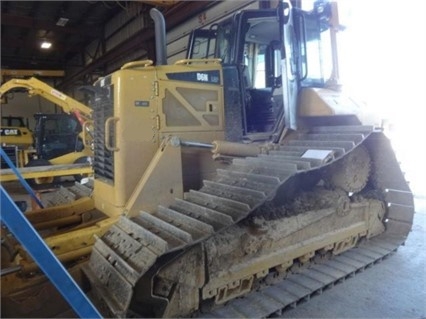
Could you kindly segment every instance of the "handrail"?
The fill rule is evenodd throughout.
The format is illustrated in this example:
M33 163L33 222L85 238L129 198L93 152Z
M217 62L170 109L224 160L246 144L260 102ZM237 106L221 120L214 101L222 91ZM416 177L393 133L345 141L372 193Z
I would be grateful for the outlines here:
M181 65L195 63L209 63L220 64L222 61L222 59L216 58L211 58L207 59L185 59L179 60L175 62L175 65Z
M129 62L123 65L120 69L122 70L134 68L139 67L147 67L153 65L153 61L151 60L143 60L139 61L135 61Z

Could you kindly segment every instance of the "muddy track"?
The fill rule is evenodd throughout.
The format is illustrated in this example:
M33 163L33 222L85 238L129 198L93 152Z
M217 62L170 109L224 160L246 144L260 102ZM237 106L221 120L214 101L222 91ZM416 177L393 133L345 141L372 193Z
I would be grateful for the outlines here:
M197 314L198 318L263 318L280 316L285 310L296 308L298 305L307 301L311 298L321 294L326 290L330 289L335 285L353 277L357 274L374 265L380 262L395 252L404 241L406 237L402 236L399 237L383 234L361 244L356 247L333 258L323 263L317 264L313 264L305 269L300 273L288 275L282 282L266 288L252 292L242 298L238 298L229 302L225 305L210 312Z
M93 294L101 298L97 305L113 316L124 317L128 316L128 308L133 295L133 288L143 275L154 265L158 258L177 250L184 250L241 221L266 202L272 201L278 193L288 192L294 185L302 185L307 181L314 180L317 173L341 159L362 144L370 144L370 148L379 150L372 155L373 174L372 178L385 195L388 204L387 231L377 239L383 245L367 247L365 251L374 251L374 259L358 257L352 262L348 261L348 254L357 254L350 251L320 267L331 268L344 257L346 262L332 274L324 274L328 279L315 278L315 269L311 268L302 274L291 276L282 285L296 285L289 294L284 287L281 299L267 298L268 290L280 290L281 285L269 287L265 290L252 293L246 298L238 299L229 303L218 311L203 315L215 317L244 317L249 303L263 311L251 312L251 317L255 312L257 317L266 317L322 291L326 287L355 273L391 253L403 242L411 227L413 211L412 196L400 172L393 154L381 133L374 133L370 126L346 126L344 127L317 127L307 133L301 134L278 149L254 158L234 159L232 164L225 169L218 170L215 180L204 181L204 186L198 191L192 190L185 194L184 199L176 199L174 203L168 207L159 206L156 212L150 214L143 212L131 219L123 217L101 238L96 241L88 265L84 270L92 284ZM323 160L301 157L307 150L330 150L333 156ZM254 294L267 294L255 296L260 303L257 307L253 301ZM397 170L396 173L386 174L387 170Z

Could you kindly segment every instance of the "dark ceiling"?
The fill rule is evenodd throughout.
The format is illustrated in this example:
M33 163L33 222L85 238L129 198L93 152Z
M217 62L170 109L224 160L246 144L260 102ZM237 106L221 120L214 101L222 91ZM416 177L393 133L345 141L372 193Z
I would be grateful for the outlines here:
M141 45L141 40L154 42L152 28L143 34L136 35L129 39L125 40L122 44L93 61L90 65L71 65L71 59L77 55L83 55L86 46L96 39L102 43L104 25L123 10L138 10L139 14L148 14L150 8L157 6L164 14L168 29L183 22L189 17L194 15L212 5L213 1L162 1L158 0L150 1L7 1L1 0L1 69L62 70L79 67L83 69L71 79L67 79L66 82L76 80L106 64ZM48 40L53 43L51 49L45 51L39 47L43 40ZM57 25L61 18L69 19L65 26Z
M102 36L103 25L127 6L127 2L105 1L1 1L1 60L2 68L21 69L63 69L71 58L82 51L93 40ZM43 40L49 40L54 44L50 50L41 50L40 45ZM60 18L65 18L69 20L65 26L56 25Z

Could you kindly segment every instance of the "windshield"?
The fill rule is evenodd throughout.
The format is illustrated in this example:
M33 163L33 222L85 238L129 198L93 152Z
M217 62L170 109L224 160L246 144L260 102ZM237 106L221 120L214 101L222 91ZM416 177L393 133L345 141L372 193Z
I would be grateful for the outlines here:
M230 20L229 22L224 24L224 25L219 26L217 33L217 38L216 57L222 59L222 63L228 64L231 63L232 45L233 42L232 23Z
M296 14L298 23L296 23L296 31L300 40L300 68L302 80L301 83L302 87L321 87L325 85L327 81L332 77L333 70L331 38L329 28L328 21L325 16L320 16L314 12L298 11L297 9Z

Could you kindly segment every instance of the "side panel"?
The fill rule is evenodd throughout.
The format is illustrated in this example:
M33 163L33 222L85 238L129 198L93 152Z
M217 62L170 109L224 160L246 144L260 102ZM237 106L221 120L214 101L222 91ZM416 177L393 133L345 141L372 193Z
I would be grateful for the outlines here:
M24 127L0 126L0 132L1 140L2 144L11 145L17 146L21 148L27 148L33 144L33 138L31 133L28 128Z
M168 65L167 66L147 67L121 70L113 74L109 83L103 86L114 93L109 95L113 102L113 114L103 117L104 123L98 123L97 127L104 132L98 136L98 142L105 146L97 155L106 154L101 164L96 161L102 157L95 155L95 165L111 166L112 170L102 176L98 173L95 183L95 206L110 215L120 214L130 197L137 203L137 194L132 193L142 179L158 148L160 142L170 136L177 136L184 140L208 143L224 139L223 84L223 77L220 64L214 63ZM189 149L182 150L182 159L184 187L197 187L202 179L214 171L215 167L210 150ZM151 179L150 189L155 189L155 183L169 183L165 180L159 181Z
M174 66L170 68L163 68L159 67L159 85L161 104L159 112L161 131L162 133L177 134L181 132L196 132L194 136L200 137L199 132L206 132L219 131L223 130L224 120L223 103L222 73L219 63L214 66L200 64L196 66Z
M159 140L156 128L157 98L154 93L155 77L155 69L149 67L137 70L121 70L113 74L111 80L111 86L113 90L113 116L106 117L104 122L98 129L104 129L103 140L96 141L105 145L106 151L110 151L113 157L113 165L112 176L95 179L95 190L96 206L110 215L118 213L127 201L158 147ZM95 167L97 159L95 156Z
M214 63L195 63L191 64L182 64L164 67L158 67L159 89L159 109L158 114L161 140L171 136L177 136L183 140L200 142L209 144L216 140L223 140L225 137L224 133L225 121L223 94L223 77L221 65ZM192 148L184 147L182 151L182 169L184 190L197 189L201 186L201 181L206 178L214 172L218 164L212 160L212 155L209 149Z

